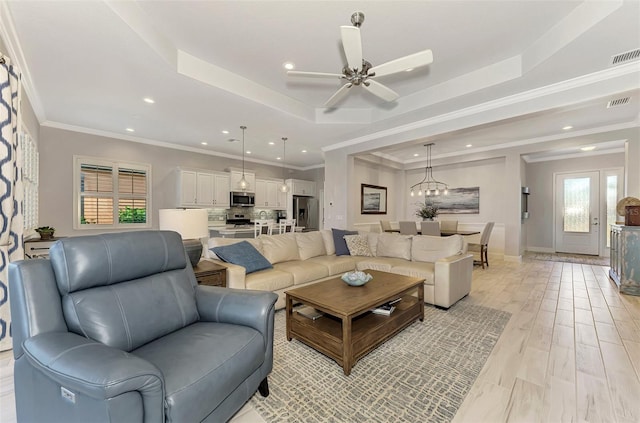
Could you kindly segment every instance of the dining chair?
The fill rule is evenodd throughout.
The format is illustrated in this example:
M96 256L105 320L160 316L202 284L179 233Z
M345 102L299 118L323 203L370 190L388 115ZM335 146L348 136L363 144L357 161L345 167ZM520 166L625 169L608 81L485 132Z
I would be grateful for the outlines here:
M494 226L494 222L487 222L481 234L480 241L479 243L468 243L468 252L479 252L480 256L480 260L475 262L480 264L484 270L486 264L487 268L489 266L488 259L488 244L491 233Z
M270 224L274 222L271 220L267 220L259 219L254 221L254 237L256 238L260 236L261 235L266 235L270 234Z
M400 221L399 224L400 229L400 233L404 235L417 235L417 229L416 222L414 221Z
M440 230L443 232L457 232L458 222L457 220L443 220L441 221L440 222Z
M279 222L284 225L283 226L280 233L293 232L295 232L296 223L296 219L286 219Z
M380 220L380 225L382 233L383 232L391 232L393 231L391 226L390 221L386 220Z
M423 221L421 223L420 221L421 230L421 234L423 235L436 236L441 236L440 224L436 221Z

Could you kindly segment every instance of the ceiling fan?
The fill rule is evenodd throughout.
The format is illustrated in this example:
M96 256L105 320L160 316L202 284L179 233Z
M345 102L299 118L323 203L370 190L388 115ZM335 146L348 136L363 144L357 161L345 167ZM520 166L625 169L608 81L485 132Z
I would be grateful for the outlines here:
M399 94L371 78L384 76L427 65L433 62L433 56L430 49L425 50L375 66L363 59L360 27L364 21L364 12L354 12L351 17L352 26L340 26L343 47L348 64L342 68L342 74L316 72L294 71L287 71L288 76L294 76L320 78L339 78L347 81L342 87L327 100L323 107L329 108L333 107L348 94L350 88L354 86L362 86L371 93L389 102L394 101L398 98Z

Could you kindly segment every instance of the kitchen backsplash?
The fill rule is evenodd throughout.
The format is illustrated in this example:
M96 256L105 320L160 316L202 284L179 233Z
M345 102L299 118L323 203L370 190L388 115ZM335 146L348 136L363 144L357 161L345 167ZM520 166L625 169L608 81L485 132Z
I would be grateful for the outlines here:
M277 217L277 211L272 209L249 208L243 207L235 207L237 208L223 209L208 209L208 221L211 223L216 223L218 224L226 222L227 215L233 215L237 214L246 216L252 220L259 219L271 219L275 220Z

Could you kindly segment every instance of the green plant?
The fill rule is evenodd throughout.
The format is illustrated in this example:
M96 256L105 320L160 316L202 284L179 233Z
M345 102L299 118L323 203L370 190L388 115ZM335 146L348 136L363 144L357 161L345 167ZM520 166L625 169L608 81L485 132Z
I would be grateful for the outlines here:
M52 234L55 232L55 228L48 226L43 226L35 229L34 230L40 234L46 233L44 234Z
M416 211L416 216L420 217L424 219L431 219L435 218L438 214L438 207L432 204L430 204L425 201L424 203L416 203L419 207Z
M119 223L146 223L146 208L136 208L126 207L123 209L119 210Z

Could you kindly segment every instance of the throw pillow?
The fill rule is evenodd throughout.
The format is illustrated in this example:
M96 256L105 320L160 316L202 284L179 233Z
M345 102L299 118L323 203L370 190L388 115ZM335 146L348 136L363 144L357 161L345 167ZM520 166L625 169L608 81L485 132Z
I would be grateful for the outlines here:
M212 259L220 259L213 251L213 247L225 246L242 242L247 242L257 249L259 253L264 255L262 248L262 241L258 238L249 239L231 238L225 238L213 237L208 239L208 247L206 251L205 257Z
M381 233L378 237L376 256L385 257L401 258L407 260L411 260L411 249L412 235L404 235L388 233Z
M335 252L336 256L345 255L350 255L346 242L344 239L344 235L355 235L359 233L356 231L350 231L338 229L333 228L332 231L335 248Z
M344 238L348 248L350 255L355 256L366 256L370 257L374 255L371 252L368 244L367 235L345 235Z
M266 269L272 268L271 263L254 247L246 241L241 242L225 246L215 247L211 249L221 260L244 267L247 274Z

